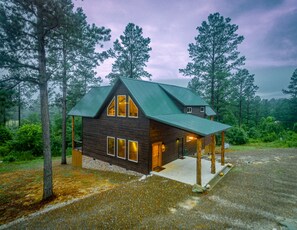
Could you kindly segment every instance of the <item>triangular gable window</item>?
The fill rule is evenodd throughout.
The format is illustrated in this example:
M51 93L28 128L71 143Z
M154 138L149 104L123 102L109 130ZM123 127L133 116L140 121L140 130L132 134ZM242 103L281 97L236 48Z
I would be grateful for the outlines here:
M115 116L115 97L114 97L108 106L107 113L108 116Z
M138 109L136 105L132 99L133 98L129 97L129 104L128 109L129 117L134 118L138 118Z

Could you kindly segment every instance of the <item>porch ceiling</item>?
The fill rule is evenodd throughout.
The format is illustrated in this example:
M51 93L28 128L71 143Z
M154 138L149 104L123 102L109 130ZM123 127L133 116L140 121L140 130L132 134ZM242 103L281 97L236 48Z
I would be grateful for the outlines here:
M227 125L217 122L202 118L193 115L187 114L171 114L169 115L164 115L150 116L151 119L171 126L200 135L201 136L205 136L226 130L232 126Z

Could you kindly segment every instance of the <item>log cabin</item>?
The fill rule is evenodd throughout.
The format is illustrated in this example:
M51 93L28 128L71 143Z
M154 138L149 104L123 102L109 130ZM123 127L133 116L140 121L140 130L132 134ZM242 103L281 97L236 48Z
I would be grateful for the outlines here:
M164 165L185 155L193 154L197 154L198 161L201 160L201 150L210 144L214 161L214 134L222 131L222 163L223 165L224 143L224 132L229 126L212 120L215 113L211 108L199 95L187 88L148 81L130 79L121 77L117 81L113 86L94 87L68 112L74 122L74 116L82 117L82 147L79 152L90 157L131 170L145 174L149 174L152 170L157 170ZM73 158L78 150L76 149L73 132ZM197 176L197 184L200 180ZM199 168L199 161L197 165Z

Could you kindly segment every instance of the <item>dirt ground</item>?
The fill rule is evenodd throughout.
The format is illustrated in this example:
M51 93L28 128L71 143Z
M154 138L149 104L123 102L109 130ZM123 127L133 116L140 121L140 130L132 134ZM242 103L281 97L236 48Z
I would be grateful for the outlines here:
M42 160L25 163L3 164L5 163L0 164L0 224L4 224L13 220L37 211L48 206L86 196L93 193L97 193L101 191L105 191L132 180L136 178L135 176L127 176L123 174L115 173L111 173L94 170L80 169L71 166L71 158L68 158L69 165L60 165L60 159L57 158L53 160L53 183L55 196L47 202L41 201L42 197L42 183L43 179Z
M236 164L234 168L219 182L213 190L200 195L192 193L190 186L163 178L153 176L141 181L135 180L130 183L124 183L102 192L49 212L25 219L13 225L3 226L1 228L24 229L90 229L94 228L101 229L151 229L155 228L162 229L286 229L284 225L296 230L297 224L297 176L296 172L297 158L297 149L266 149L241 152L226 153L226 161Z

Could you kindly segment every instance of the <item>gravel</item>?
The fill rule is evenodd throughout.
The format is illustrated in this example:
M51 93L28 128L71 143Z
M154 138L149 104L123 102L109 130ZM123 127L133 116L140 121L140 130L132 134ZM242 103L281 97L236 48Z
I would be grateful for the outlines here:
M228 162L234 163L235 167L209 192L198 195L191 192L191 186L155 176L149 177L141 181L135 181L89 197L68 205L16 224L9 228L16 229L98 229L221 229L297 229L297 166L297 149L268 149L266 150L257 150L250 152L237 152L227 153Z

